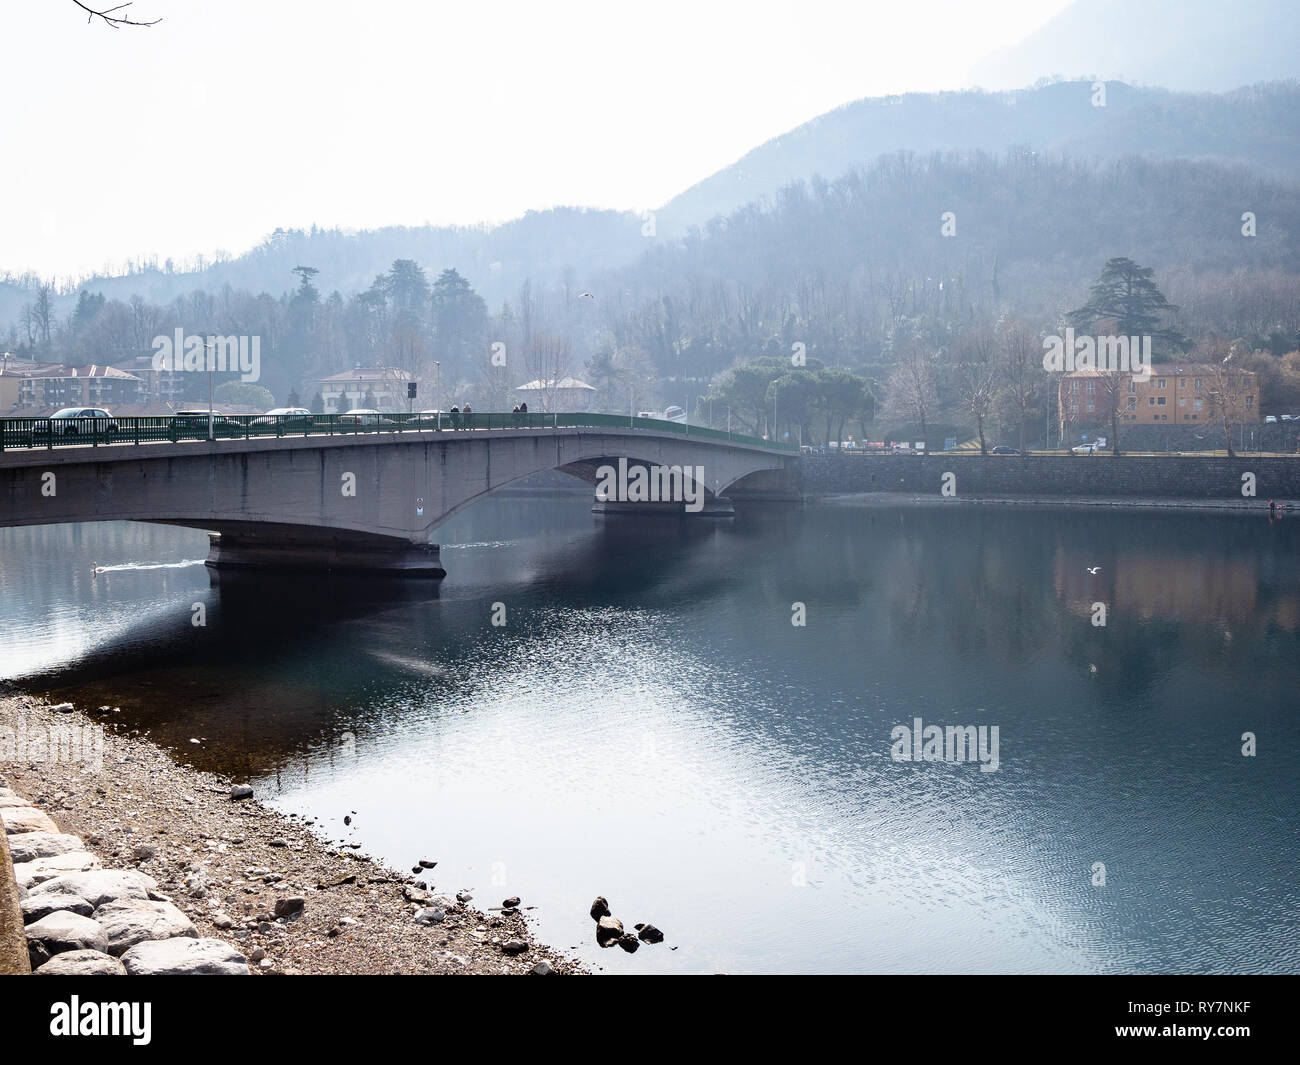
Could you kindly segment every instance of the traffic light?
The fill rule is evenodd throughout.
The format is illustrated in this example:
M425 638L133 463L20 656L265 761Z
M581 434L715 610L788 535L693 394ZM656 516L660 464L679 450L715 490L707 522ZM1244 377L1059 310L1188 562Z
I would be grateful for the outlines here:
M407 388L407 393L408 399L414 400L413 399L417 398L417 383L413 381L409 381Z

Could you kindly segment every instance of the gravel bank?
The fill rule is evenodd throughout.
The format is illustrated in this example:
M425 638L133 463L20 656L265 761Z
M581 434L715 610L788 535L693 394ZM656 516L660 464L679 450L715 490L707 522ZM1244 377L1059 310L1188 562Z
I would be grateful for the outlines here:
M437 884L435 868L416 875L391 870L352 850L338 850L316 836L301 820L231 796L232 781L178 763L144 737L116 732L109 714L56 711L38 697L0 694L0 726L12 747L15 734L26 737L15 758L0 745L0 781L49 814L63 832L80 836L106 868L138 869L158 881L160 891L193 921L201 937L224 939L246 956L254 973L305 974L529 974L541 963L559 974L580 972L580 965L531 940L523 911L508 913L478 911L453 885ZM94 767L99 758L40 760L30 744L57 729L81 729L103 725L102 767ZM498 907L506 900L482 898L482 907Z

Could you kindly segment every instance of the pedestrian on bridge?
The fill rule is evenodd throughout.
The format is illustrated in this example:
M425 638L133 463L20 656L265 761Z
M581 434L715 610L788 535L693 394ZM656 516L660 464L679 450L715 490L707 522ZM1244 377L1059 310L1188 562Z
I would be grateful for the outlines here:
M450 409L449 413L453 430L458 430L460 427L460 409L457 405L453 405Z
M462 406L462 413L464 414L465 428L470 430L472 427L472 409L468 401Z

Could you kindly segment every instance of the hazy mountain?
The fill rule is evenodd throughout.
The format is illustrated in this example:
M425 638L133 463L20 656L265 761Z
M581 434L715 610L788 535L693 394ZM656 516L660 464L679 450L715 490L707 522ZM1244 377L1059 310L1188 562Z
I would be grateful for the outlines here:
M1078 0L1022 42L989 55L971 70L972 83L995 90L1029 85L1044 77L1120 79L1137 84L1196 91L1222 91L1263 81L1300 77L1295 24L1297 9L1295 0L1082 0Z
M522 218L494 227L395 227L358 231L338 229L278 230L248 253L192 271L168 269L166 265L148 264L120 276L91 278L66 290L55 303L60 313L67 313L81 288L121 301L136 295L152 303L165 303L197 289L215 293L225 286L279 295L297 284L292 268L306 264L320 270L315 282L323 293L364 291L396 259L414 259L436 274L446 267L456 267L492 306L514 296L524 280L549 285L561 280L572 265L588 272L627 261L645 246L641 217L629 213L565 207L528 213ZM32 298L33 277L15 283L0 281L0 326L18 321L23 304Z
M397 258L414 259L435 275L448 266L457 268L493 308L516 295L524 280L546 289L634 261L640 253L750 203L770 200L784 185L818 176L832 181L855 167L901 150L919 154L978 151L999 155L1010 149L1088 161L1134 156L1241 164L1258 176L1292 181L1300 160L1300 82L1271 83L1220 94L1187 94L1108 83L1104 108L1095 106L1090 82L1071 82L1003 93L965 92L866 99L841 107L751 151L736 163L680 194L656 212L657 238L643 236L641 218L629 213L570 208L540 211L496 227L398 227L358 232L341 230L279 231L246 254L187 273L152 264L118 277L96 278L66 289L55 305L59 316L67 315L81 287L121 301L136 295L159 305L196 289L219 292L224 286L278 296L295 286L294 266L311 265L321 271L315 281L323 293L362 291ZM0 282L0 327L17 322L35 287L27 277L16 284Z
M1007 93L969 92L909 95L859 100L816 118L763 145L673 199L657 214L661 231L670 234L774 193L789 182L817 175L833 180L854 166L897 151L982 151L998 153L1013 147L1028 147L1040 153L1092 159L1139 155L1242 163L1261 173L1290 177L1300 163L1300 83L1293 81L1242 89L1221 95L1176 93L1158 89L1143 89L1116 82L1106 85L1105 106L1094 106L1091 82L1058 83Z

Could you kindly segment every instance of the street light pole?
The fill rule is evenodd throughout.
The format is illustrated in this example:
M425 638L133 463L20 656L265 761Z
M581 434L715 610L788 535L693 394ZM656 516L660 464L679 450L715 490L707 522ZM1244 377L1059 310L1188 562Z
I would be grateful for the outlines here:
M208 375L209 393L208 441L212 442L214 438L213 385L214 361L214 338L208 334L205 338L205 358Z

